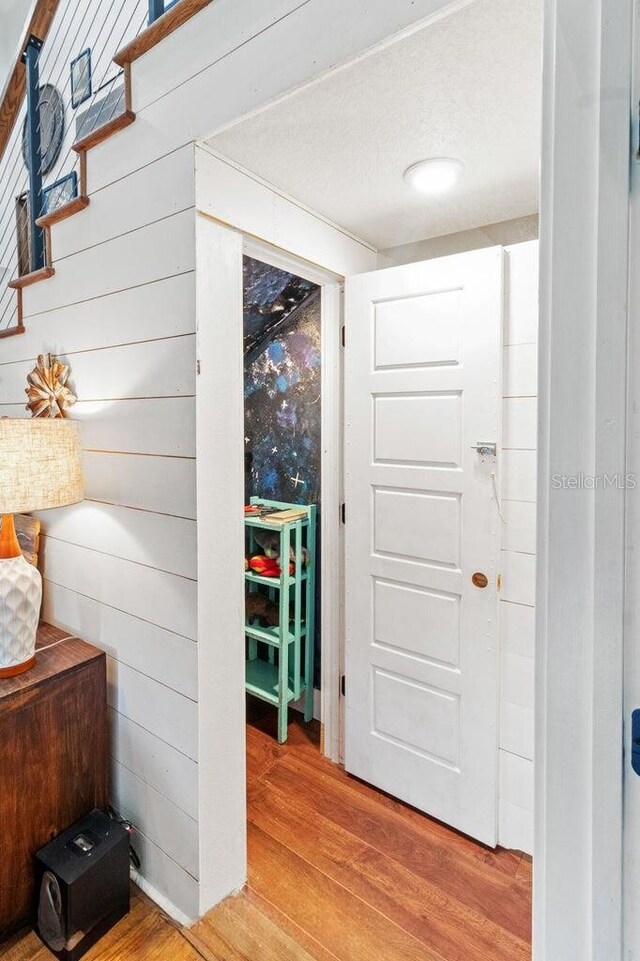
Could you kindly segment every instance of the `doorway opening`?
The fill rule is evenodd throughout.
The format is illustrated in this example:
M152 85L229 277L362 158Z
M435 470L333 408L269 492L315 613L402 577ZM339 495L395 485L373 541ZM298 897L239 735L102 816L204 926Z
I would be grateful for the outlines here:
M245 462L245 634L246 654L245 677L248 717L256 716L257 704L274 706L279 743L287 740L289 711L299 700L307 723L314 718L314 690L320 687L321 643L320 513L321 509L322 408L321 287L310 280L245 254L243 261L243 319Z
M453 859L436 886L463 901L490 925L493 950L482 957L528 957L533 809L538 220L537 203L541 28L538 5L523 0L515 5L476 0L214 134L199 150L198 210L239 242L244 259L242 319L246 349L243 371L245 497L320 508L318 576L315 686L320 687L313 722L291 709L285 741L273 697L248 702L249 837L259 837L257 858L284 859L280 844L324 874L319 835L341 834L365 814L382 834L391 809L398 837L421 826ZM295 625L297 616L276 587L250 578L259 634L244 640L246 661L280 668L279 653L264 638L269 618ZM410 171L419 159L457 160L458 182L449 194L418 195ZM280 575L292 563L292 597L302 555L261 536L244 551L249 573L254 556L277 561ZM319 367L310 368L298 328L315 306L320 315ZM480 873L473 907L461 891L448 888L461 850L464 865ZM285 811L294 819L297 791L303 800L312 852L293 843L303 823L282 825ZM430 871L397 856L406 889L429 883ZM377 850L373 831L340 851L368 863ZM436 938L425 920L423 941L447 959L461 949ZM319 453L312 482L295 461L304 451ZM324 799L314 778L325 779L346 805L340 822L337 797ZM322 436L318 447L307 405L317 404ZM329 876L354 892L362 878ZM253 330L260 342L246 348Z

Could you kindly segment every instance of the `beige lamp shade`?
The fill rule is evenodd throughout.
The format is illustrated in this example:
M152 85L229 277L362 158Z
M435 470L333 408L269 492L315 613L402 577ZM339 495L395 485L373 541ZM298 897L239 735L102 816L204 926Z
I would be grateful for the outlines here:
M83 499L84 491L79 423L68 419L16 418L0 418L0 514L23 513L70 505Z

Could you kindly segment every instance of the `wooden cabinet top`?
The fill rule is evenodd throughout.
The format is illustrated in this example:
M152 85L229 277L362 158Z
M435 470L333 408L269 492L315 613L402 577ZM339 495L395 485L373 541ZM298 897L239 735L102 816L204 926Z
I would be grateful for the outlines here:
M82 640L46 623L41 623L38 630L36 646L36 664L31 670L12 678L0 679L0 713L8 704L12 698L43 686L55 678L72 672L94 660L106 657L103 652Z

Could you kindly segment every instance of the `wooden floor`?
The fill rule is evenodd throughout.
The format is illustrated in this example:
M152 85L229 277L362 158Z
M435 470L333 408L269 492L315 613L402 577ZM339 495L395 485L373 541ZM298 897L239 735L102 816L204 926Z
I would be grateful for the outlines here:
M178 928L149 900L137 888L133 887L131 913L121 921L92 949L85 955L83 961L202 961L202 956L184 937ZM54 956L47 950L33 933L17 935L8 942L0 944L0 956L3 961L52 961Z
M275 718L272 714L248 726L249 880L244 893L221 904L187 934L204 955L216 961L430 961L526 961L530 958L531 866L529 858L503 850L492 851L355 780L319 755L317 726L292 721L288 743L280 747L273 739Z
M318 725L292 721L288 744L281 746L273 739L275 717L270 713L248 726L249 877L246 889L217 907L191 929L180 931L138 891L134 898L132 913L86 956L87 961L297 961L527 961L530 957L531 868L529 859L513 852L487 849L352 778L319 755ZM32 934L0 947L3 961L44 961L51 957Z

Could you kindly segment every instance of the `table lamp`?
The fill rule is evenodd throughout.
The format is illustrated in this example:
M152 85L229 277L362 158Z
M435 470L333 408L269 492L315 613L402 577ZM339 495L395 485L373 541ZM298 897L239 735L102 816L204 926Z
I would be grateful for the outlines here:
M37 568L24 559L16 536L13 515L69 505L82 500L83 494L80 435L78 422L64 419L22 418L0 418L0 513L3 519L0 534L0 678L18 675L32 667L35 662L35 647L42 595L41 577Z

